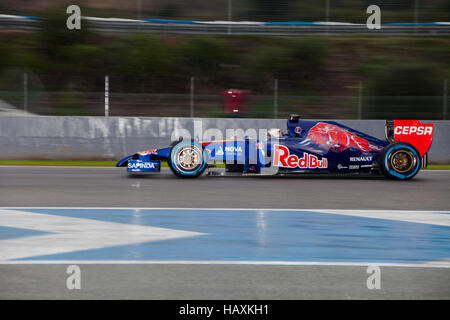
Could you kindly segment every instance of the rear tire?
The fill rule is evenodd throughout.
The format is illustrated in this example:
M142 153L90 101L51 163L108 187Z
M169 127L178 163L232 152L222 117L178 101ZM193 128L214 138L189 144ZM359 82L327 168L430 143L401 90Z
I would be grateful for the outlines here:
M176 176L184 178L194 178L199 176L203 173L206 168L207 158L206 160L206 155L202 146L192 141L188 142L180 142L174 145L169 153L168 162L169 167Z
M379 160L382 171L386 177L398 180L408 180L414 177L419 172L421 165L421 159L416 149L411 145L407 143L395 143L387 146L380 156Z

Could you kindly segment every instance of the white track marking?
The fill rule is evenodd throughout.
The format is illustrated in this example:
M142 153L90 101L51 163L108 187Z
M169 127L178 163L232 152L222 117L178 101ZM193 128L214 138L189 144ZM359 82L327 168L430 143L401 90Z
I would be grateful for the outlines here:
M135 211L144 210L174 210L185 211L189 210L202 211L267 211L265 212L278 211L301 212L305 211L323 213L344 215L370 218L402 221L446 226L450 226L450 211L440 210L431 211L421 210L375 210L337 209L306 209L258 208L188 208L166 207L0 207L0 209L22 210L43 209L56 209L93 210L97 209L108 210L131 210Z
M366 267L372 265L383 267L434 268L450 268L450 261L445 260L441 261L435 261L427 263L418 263L414 264L406 263L390 263L368 262L308 262L286 261L207 261L186 261L178 260L176 261L164 260L83 260L32 260L27 261L0 261L0 265L28 265L41 264L64 265L69 264L92 265L245 265L278 266L345 266Z
M0 209L0 226L51 232L52 234L0 240L0 261L69 252L146 242L204 235L203 233L137 225L102 221L45 214Z
M428 211L385 210L322 210L314 209L309 211L350 216L354 216L368 218L379 219L394 220L398 221L418 223L438 225L443 226L450 226L450 214L443 214L438 212Z

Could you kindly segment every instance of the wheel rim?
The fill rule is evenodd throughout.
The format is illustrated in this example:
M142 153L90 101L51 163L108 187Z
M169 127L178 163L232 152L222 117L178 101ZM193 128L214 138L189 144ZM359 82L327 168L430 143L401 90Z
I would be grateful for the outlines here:
M175 156L177 166L181 169L185 171L192 171L196 169L202 162L202 154L201 150L200 150L194 146L186 146L177 151L177 152Z
M415 165L416 161L415 157L411 154L408 152L404 150L398 150L392 154L390 161L391 166L396 172L400 173L404 173L409 171Z

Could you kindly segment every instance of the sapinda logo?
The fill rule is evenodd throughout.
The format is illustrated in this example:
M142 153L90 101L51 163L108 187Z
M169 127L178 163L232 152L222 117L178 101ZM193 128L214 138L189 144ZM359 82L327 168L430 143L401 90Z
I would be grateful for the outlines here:
M154 163L140 162L134 162L136 163L130 162L132 163L128 163L128 168L133 169L139 168L142 169L155 169L155 165Z
M431 126L396 126L394 130L394 134L399 135L410 135L414 134L419 135L432 135L433 127Z
M327 168L328 164L327 159L323 157L320 161L317 156L304 152L302 158L300 158L294 154L291 155L289 149L282 145L274 145L274 156L273 165L278 167L295 168L297 167L307 169L323 168Z

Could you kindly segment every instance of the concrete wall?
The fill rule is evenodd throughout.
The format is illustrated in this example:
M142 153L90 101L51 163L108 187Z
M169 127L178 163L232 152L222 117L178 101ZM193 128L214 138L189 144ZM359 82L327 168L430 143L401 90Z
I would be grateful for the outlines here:
M91 117L36 117L0 117L0 159L54 159L63 160L67 159L88 160L92 159L105 160L116 160L124 156L135 152L169 144L171 140L172 133L184 129L194 133L194 120L200 120L203 132L212 127L223 130L240 128L244 130L251 128L257 129L276 128L285 129L287 120L281 119L276 120L266 119L220 119L157 118ZM450 164L450 121L427 121L435 124L435 132L433 142L429 152L430 163L441 164ZM339 122L348 126L379 138L384 139L384 120L344 120Z

